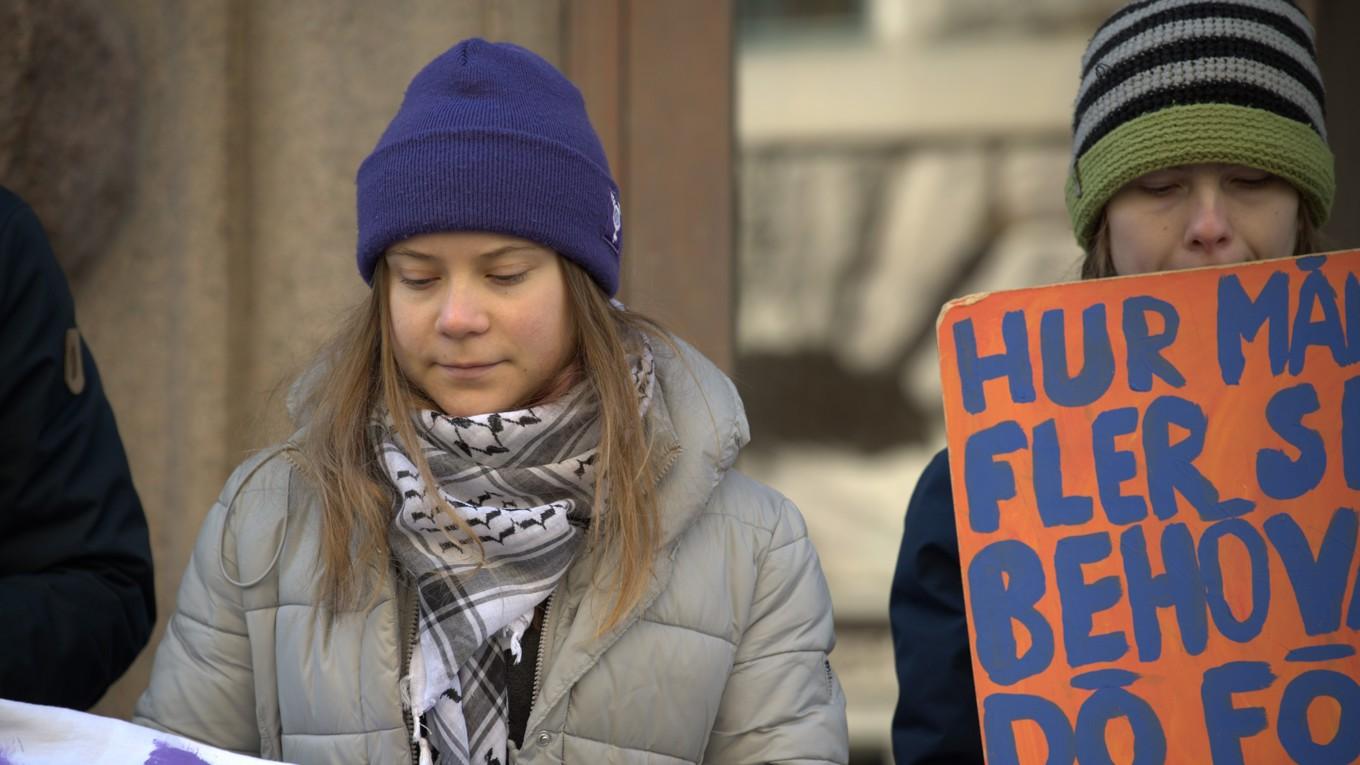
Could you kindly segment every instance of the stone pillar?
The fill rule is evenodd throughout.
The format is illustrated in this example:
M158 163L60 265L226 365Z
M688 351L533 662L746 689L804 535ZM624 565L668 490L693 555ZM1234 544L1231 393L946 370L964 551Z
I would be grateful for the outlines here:
M228 97L232 4L227 0L205 0L191 4L161 0L111 4L106 9L127 21L140 76L138 116L129 136L134 160L130 195L124 202L124 215L100 256L88 263L73 281L78 320L97 361L115 413L150 526L156 569L159 624L173 610L175 592L198 528L232 459L226 437L233 397L229 381L229 278L232 253L228 199L231 164ZM147 650L95 711L125 717L146 683L150 654Z

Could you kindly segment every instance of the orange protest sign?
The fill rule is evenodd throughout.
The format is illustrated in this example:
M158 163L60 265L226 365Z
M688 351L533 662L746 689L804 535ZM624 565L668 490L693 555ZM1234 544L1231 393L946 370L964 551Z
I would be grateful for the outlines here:
M1093 763L1351 763L1360 757L1360 553L1360 251L972 296L946 305L938 324L948 441L979 711L989 765Z

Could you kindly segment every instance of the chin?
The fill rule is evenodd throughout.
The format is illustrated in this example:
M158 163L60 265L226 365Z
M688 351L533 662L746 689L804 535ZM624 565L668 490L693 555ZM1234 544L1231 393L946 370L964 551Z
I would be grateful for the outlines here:
M459 397L451 401L447 398L440 405L441 410L447 415L453 417L469 417L507 411L515 407L513 402L477 397L472 398L464 397Z
M444 414L451 417L470 417L490 413L495 410L482 405L478 402L467 402L465 401L454 404L441 404L440 407Z

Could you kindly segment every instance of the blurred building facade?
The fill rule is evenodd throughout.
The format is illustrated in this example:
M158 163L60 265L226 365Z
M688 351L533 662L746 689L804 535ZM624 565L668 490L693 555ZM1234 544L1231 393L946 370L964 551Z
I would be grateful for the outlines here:
M1076 279L1081 254L1071 232L1062 194L1070 158L1070 123L1082 52L1095 27L1124 0L756 0L738 5L737 106L739 196L738 247L737 381L750 414L755 438L742 466L785 493L803 509L830 581L837 615L838 646L833 661L846 688L856 761L889 762L890 719L898 695L887 622L888 597L906 505L922 468L945 442L934 325L938 311L949 299L968 294ZM1342 189L1360 184L1354 145L1342 125L1354 126L1355 93L1338 52L1354 57L1345 30L1360 31L1354 4L1304 3L1319 24L1326 76ZM1336 246L1357 246L1355 205L1343 193L1335 212Z

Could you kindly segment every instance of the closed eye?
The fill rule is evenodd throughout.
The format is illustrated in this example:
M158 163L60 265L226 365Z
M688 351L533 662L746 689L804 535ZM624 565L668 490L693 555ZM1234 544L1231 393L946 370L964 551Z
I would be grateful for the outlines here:
M414 289L422 289L432 284L436 279L432 277L426 278L411 278L404 276L399 276L400 282L404 285Z
M492 274L488 276L493 282L500 286L509 286L521 283L527 278L528 270L511 274Z
M1154 196L1165 196L1175 191L1177 187L1175 184L1139 184L1138 188L1145 193Z

